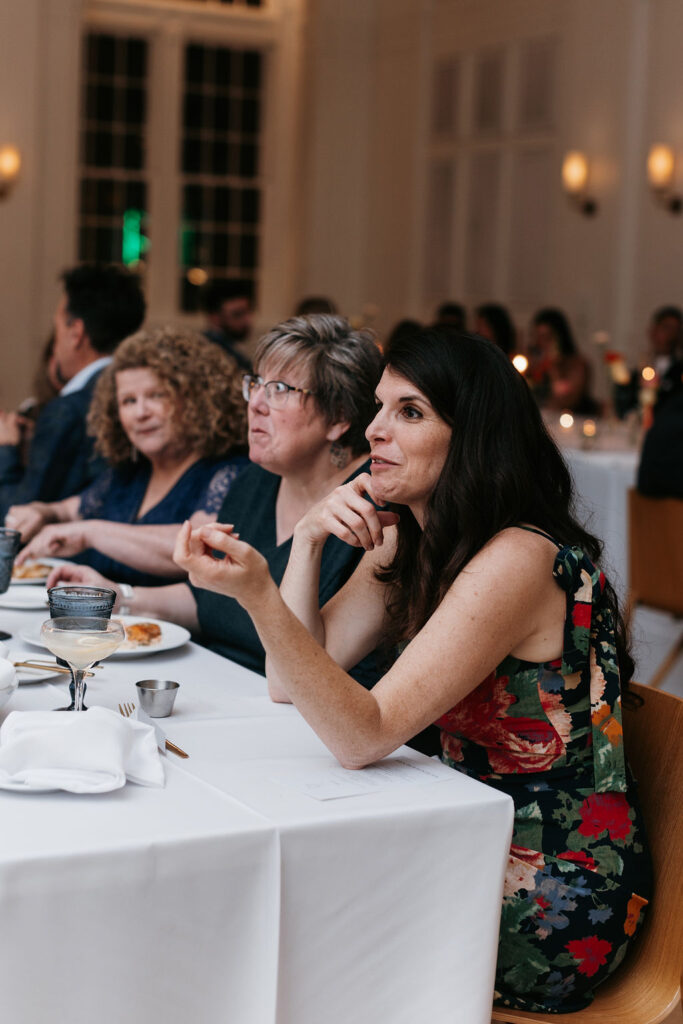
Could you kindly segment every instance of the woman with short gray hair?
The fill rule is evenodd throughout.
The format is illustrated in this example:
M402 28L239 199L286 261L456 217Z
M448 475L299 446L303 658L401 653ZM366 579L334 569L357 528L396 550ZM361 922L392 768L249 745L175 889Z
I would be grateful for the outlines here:
M255 355L255 373L243 377L243 394L247 403L249 455L253 465L246 468L230 491L218 515L218 521L232 524L234 531L264 554L274 579L281 579L288 561L293 531L298 520L331 490L367 469L367 442L363 434L375 411L374 389L382 373L382 355L367 332L354 330L344 318L326 315L293 318L276 326L262 338ZM118 587L116 583L105 581L119 593L116 608L123 604L131 614L146 614L179 622L196 632L203 643L233 660L264 675L265 655L250 618L236 601L183 583L162 587ZM322 551L320 600L327 601L351 575L362 553L332 536ZM105 579L89 568L67 565L56 568L47 584L69 581L101 586ZM358 665L355 677L368 687L378 678L373 657Z

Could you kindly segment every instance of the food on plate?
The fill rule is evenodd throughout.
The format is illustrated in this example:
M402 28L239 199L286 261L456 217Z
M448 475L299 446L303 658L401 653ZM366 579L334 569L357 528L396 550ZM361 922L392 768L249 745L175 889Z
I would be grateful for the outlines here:
M123 623L126 634L126 641L123 647L150 646L161 642L162 632L161 628L158 623L145 621L129 624Z
M36 579L40 580L44 579L49 575L51 567L44 563L38 562L35 562L13 567L12 579L17 580L29 580Z

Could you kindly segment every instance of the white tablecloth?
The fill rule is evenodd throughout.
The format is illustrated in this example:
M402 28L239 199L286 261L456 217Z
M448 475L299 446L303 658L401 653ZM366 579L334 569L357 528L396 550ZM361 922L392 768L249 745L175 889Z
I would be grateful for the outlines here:
M173 716L161 724L191 756L187 762L166 756L167 784L162 791L133 786L102 796L0 793L0 988L5 1021L39 1024L58 1016L72 1024L149 1024L163 1021L205 1024L410 1024L426 1018L447 1020L452 1024L489 1024L503 874L512 824L510 799L455 772L445 780L382 789L360 796L319 802L292 784L293 771L311 774L335 762L295 709L269 702L263 679L190 643L180 650L139 659L109 659L90 682L85 702L115 707L120 700L136 700L135 679L176 678L181 684ZM63 705L66 684L22 685L6 709ZM1 611L0 627L14 633L43 614ZM430 761L404 747L397 755L427 766ZM12 640L14 651L38 652Z

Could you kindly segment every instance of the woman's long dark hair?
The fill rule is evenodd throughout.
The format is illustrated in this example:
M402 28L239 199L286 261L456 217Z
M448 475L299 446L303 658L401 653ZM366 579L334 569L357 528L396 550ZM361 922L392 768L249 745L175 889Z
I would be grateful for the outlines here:
M428 399L437 413L453 430L441 476L427 504L423 530L408 510L402 507L395 558L378 578L392 586L389 609L394 641L412 639L430 617L461 570L491 538L505 528L525 523L537 527L563 544L579 546L593 562L599 560L602 544L579 524L573 511L573 490L570 474L553 440L549 436L527 384L500 349L488 340L470 334L431 328L398 339L387 355L387 366L414 384ZM613 614L616 626L618 662L625 685L634 671L614 589L606 583L605 600Z

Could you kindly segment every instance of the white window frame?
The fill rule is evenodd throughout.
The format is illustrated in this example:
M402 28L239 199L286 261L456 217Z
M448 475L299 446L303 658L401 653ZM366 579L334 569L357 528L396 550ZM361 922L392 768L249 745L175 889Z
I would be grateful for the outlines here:
M298 123L303 57L304 0L269 0L261 7L194 3L190 0L86 0L83 19L83 34L93 31L143 36L148 39L148 79L147 156L144 174L147 181L151 248L146 277L148 320L155 322L174 321L197 327L202 321L201 315L184 313L180 310L178 236L182 210L180 156L184 50L187 43L260 50L264 57L264 67L258 187L261 193L259 244L257 329L284 317L291 307L299 274L297 183L300 177L299 127Z

